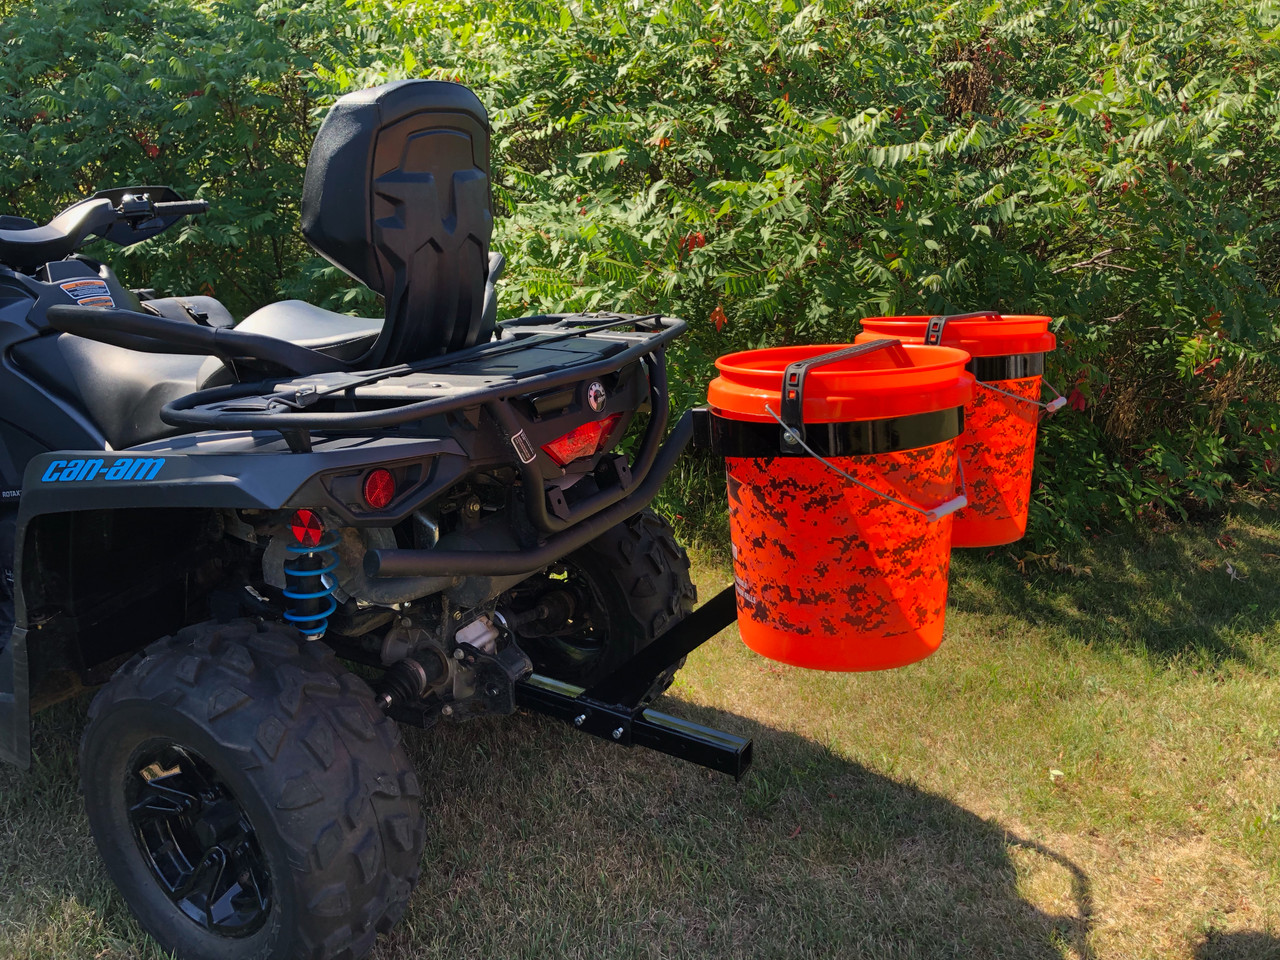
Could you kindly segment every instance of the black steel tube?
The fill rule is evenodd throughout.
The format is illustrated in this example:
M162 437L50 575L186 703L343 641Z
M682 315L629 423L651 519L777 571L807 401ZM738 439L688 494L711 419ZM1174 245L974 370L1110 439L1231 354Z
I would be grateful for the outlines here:
M624 746L643 746L741 779L753 761L752 740L650 709L640 710L623 705L600 702L578 692L578 688L535 674L518 682L515 687L516 701L520 707L571 723L576 730Z
M732 776L740 781L751 765L753 758L753 742L748 739L653 710L646 710L632 722L630 731L632 744L649 748Z
M638 512L653 500L692 436L693 416L687 412L677 423L657 454L648 474L629 496L610 507L550 538L539 547L525 551L401 550L371 550L365 556L364 567L369 577L444 576L505 576L532 573L562 558Z
M736 588L731 584L690 614L584 693L586 697L599 701L629 705L637 704L661 673L733 623L737 617Z
M161 411L161 419L172 425L231 430L326 430L347 432L395 426L509 397L565 385L611 372L656 350L686 329L684 321L673 318L662 331L614 355L589 364L575 365L554 372L500 384L490 384L467 391L451 390L438 397L406 404L385 410L340 412L298 412L283 404L268 411L219 410L197 409L204 404L256 397L260 394L252 387L241 389L216 388L187 395L165 405Z

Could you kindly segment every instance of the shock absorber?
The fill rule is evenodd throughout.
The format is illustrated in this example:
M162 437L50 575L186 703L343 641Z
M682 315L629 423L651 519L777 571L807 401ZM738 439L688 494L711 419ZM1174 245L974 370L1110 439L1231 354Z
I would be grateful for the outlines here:
M337 535L326 531L320 518L313 510L298 509L291 519L291 532L297 542L286 546L289 557L284 566L285 584L283 594L289 604L283 615L309 640L320 639L325 633L329 618L338 608L333 593L336 588L336 580L332 575L339 563L335 549L339 542Z

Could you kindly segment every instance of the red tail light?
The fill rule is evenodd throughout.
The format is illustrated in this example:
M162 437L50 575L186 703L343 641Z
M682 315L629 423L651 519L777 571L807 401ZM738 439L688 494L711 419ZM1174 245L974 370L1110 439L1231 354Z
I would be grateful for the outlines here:
M308 509L300 509L295 511L291 519L290 527L293 535L298 542L304 546L317 546L323 537L324 529L322 521L316 513Z
M564 466L576 459L596 454L607 441L621 418L622 414L614 414L602 420L587 422L548 444L543 445L542 449L560 466Z
M378 510L385 508L394 498L396 491L395 478L386 468L376 468L366 475L363 485L363 494L366 504L373 509Z

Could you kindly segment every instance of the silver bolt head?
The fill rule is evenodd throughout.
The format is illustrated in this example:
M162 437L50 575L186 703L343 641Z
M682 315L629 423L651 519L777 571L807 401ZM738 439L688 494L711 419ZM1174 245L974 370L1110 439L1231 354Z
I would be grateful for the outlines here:
M622 738L624 731L622 727L618 727L612 731L612 735L613 739L618 740Z
M451 716L454 711L452 705L446 704L441 707L441 714L444 716Z
M454 650L452 655L454 659L460 661L464 659L466 655L464 650L460 647L459 647Z
M585 722L587 718L585 714L581 714L574 718L573 723L576 727L581 727Z

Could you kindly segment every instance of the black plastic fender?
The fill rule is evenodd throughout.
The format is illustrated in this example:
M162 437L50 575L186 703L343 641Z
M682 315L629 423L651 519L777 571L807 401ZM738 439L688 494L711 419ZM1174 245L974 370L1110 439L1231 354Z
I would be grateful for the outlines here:
M299 506L328 507L352 525L393 525L467 470L470 462L461 446L450 438L315 438L312 452L294 453L277 433L209 433L175 437L120 451L84 450L55 452L36 456L27 464L18 507L14 545L14 631L0 654L0 758L26 769L30 764L28 645L33 640L24 600L23 585L38 573L24 569L24 545L29 525L38 517L54 513L135 508L249 509L276 510ZM358 513L330 492L327 475L346 475L376 466L408 462L427 463L417 488L405 492L384 512Z

